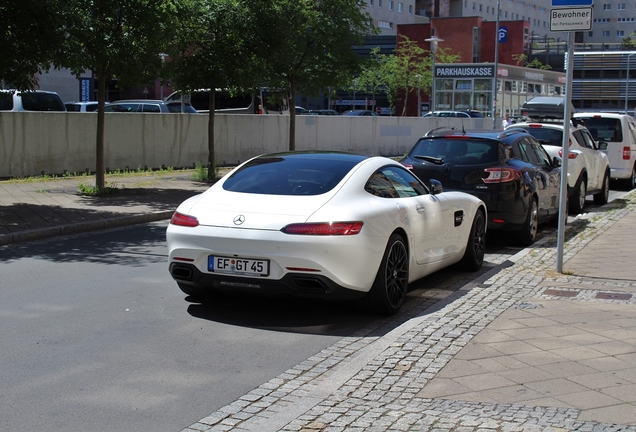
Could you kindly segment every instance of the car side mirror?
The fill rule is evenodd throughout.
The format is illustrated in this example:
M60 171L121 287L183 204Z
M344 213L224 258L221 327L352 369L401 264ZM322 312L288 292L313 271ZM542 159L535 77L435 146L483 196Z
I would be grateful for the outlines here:
M552 162L553 167L561 167L562 165L562 159L556 156L554 156Z
M598 149L601 150L607 150L608 147L608 143L604 141L599 141L598 144Z
M441 182L435 179L431 179L430 182L431 189L431 193L435 195L443 192L443 188Z

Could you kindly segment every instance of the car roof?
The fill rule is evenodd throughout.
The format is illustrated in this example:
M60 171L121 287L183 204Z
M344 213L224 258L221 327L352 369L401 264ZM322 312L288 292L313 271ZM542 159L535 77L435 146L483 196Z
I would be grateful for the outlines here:
M458 130L454 128L446 127L441 127L430 130L423 136L419 139L440 138L445 138L452 137L456 138L465 137L468 139L473 138L481 138L493 140L497 140L503 142L507 142L521 134L531 136L524 130L520 128L518 131L510 129L500 130L485 129L463 130Z

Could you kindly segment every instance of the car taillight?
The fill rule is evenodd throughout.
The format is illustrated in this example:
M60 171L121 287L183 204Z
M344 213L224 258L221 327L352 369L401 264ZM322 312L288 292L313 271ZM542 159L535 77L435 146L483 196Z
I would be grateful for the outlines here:
M626 146L623 149L623 159L625 160L629 160L631 157L631 152L630 147Z
M574 159L578 156L578 152L574 152L570 151L569 153L568 151L568 159ZM563 153L563 149L560 149L559 152L559 157L561 157L562 159Z
M354 222L335 222L313 223L305 223L288 225L281 229L282 232L287 234L302 235L353 235L358 234L361 230L364 223L360 221Z
M488 168L484 170L487 175L485 178L483 178L484 183L502 183L516 180L522 176L522 172L519 170L507 167L505 168Z
M408 163L402 163L403 166L408 169L411 170L413 169L413 165Z
M175 212L170 220L170 224L181 226L191 227L195 227L199 225L197 218L177 212Z

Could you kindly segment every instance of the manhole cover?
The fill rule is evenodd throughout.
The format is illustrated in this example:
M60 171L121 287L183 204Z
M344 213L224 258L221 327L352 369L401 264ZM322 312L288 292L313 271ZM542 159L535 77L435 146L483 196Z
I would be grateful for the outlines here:
M624 293L614 293L602 292L598 292L595 297L598 299L604 299L625 300L629 300L632 298L632 294Z
M543 292L543 294L547 295L565 297L574 297L579 294L580 291L576 290L560 290L548 289Z

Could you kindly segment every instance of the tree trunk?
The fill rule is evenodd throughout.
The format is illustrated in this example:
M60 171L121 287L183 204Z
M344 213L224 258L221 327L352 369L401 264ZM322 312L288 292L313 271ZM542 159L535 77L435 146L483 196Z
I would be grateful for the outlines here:
M96 139L96 162L95 173L96 181L95 186L98 193L103 193L105 189L105 178L104 155L104 142L105 120L105 109L106 87L106 74L97 71L96 77L98 81L98 109Z
M215 93L216 91L214 86L212 86L209 95L209 106L208 129L208 160L207 167L208 181L212 182L216 181L215 153L214 144L214 127L215 105Z
M295 108L296 92L296 88L295 84L292 79L290 88L291 92L289 104L290 121L289 138L289 151L295 151L295 136L296 122L295 124L296 116Z

